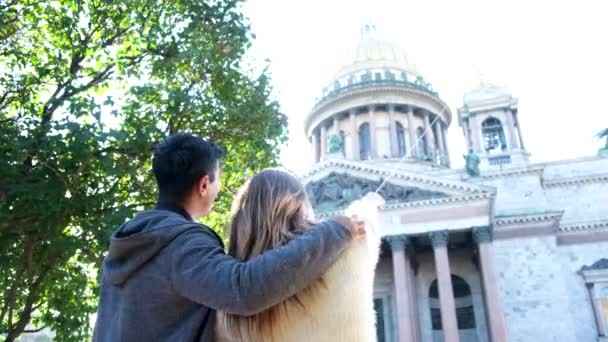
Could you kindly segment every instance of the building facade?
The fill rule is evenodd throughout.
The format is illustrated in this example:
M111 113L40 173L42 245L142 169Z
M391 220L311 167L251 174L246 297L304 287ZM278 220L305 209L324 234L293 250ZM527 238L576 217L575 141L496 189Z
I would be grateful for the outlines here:
M525 124L525 114L520 118L517 101L506 88L484 84L466 94L456 117L424 78L413 68L400 48L377 37L372 26L366 26L350 63L340 70L305 120L305 130L311 144L313 167L302 177L318 217L337 215L351 201L370 191L379 191L388 201L381 218L383 240L382 255L376 271L374 301L377 317L378 341L536 341L608 341L608 158L600 156L531 164L519 124ZM468 153L466 169L451 168L446 132L454 120L461 127Z

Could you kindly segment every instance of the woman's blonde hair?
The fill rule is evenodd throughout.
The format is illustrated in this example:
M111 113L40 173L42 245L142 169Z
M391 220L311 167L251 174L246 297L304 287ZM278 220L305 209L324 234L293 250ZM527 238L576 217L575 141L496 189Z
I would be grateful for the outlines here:
M310 224L307 216L308 202L304 188L298 180L286 172L275 169L267 169L257 174L242 187L233 203L230 230L230 241L229 254L242 260L246 260L261 254L265 251L279 247L303 232Z
M295 177L286 172L275 169L267 169L257 174L242 187L233 203L230 230L229 254L242 260L248 260L267 251L281 246L302 233L312 224L312 211L303 186ZM297 294L286 301L259 314L249 317L243 317L220 314L220 328L234 336L238 336L238 340L245 341L253 336L271 336L274 323L287 312L286 305L296 304L303 308ZM303 291L311 291L310 287ZM311 287L323 284L319 283Z

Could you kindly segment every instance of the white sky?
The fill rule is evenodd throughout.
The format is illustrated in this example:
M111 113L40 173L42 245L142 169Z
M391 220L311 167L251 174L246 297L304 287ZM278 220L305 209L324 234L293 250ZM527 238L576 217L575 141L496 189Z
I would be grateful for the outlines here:
M481 80L508 87L519 100L519 115L525 144L534 162L594 155L602 144L592 137L602 128L608 127L608 19L608 4L604 1L471 1L323 0L249 0L243 8L256 35L251 54L257 67L265 65L264 60L269 59L275 96L290 119L290 140L280 158L287 168L300 172L310 166L311 149L303 133L303 122L324 87L344 63L347 49L354 47L359 39L361 25L370 20L377 24L380 35L404 48L420 72L449 106L454 118L448 132L448 141L453 167L461 167L464 150L464 139L456 118L464 93L476 87Z

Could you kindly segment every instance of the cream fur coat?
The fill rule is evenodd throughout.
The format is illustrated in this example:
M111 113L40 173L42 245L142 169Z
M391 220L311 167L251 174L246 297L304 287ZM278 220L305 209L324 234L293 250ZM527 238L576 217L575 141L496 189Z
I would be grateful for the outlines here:
M366 240L355 242L327 272L319 283L313 285L298 294L299 301L287 301L282 308L277 307L273 321L255 321L255 317L246 319L252 325L261 329L247 329L239 335L238 329L228 329L225 315L218 313L216 329L218 341L223 342L245 341L250 342L376 342L375 317L373 306L373 290L374 274L379 255L380 237L378 230L378 205L380 198L376 195L368 195L362 199L351 204L345 214L355 214L365 221L367 233Z

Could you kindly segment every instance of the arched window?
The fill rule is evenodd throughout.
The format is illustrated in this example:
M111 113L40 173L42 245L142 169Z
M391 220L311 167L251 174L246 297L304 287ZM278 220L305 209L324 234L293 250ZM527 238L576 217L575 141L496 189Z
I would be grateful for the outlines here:
M417 155L419 159L427 159L429 156L429 151L428 146L424 137L424 130L421 126L416 129L417 145Z
M405 135L405 131L403 125L399 122L397 122L396 125L397 144L398 150L398 157L404 157L406 154Z
M366 160L371 159L371 146L370 127L369 123L364 123L360 125L358 132L359 140L359 144L360 160Z
M458 329L463 330L475 329L476 328L474 311L470 288L467 282L462 278L453 274L451 277L454 296L456 300L456 309ZM429 288L430 306L432 326L432 330L442 330L442 325L439 301L438 286L437 280L434 280Z
M482 122L482 132L485 149L487 151L495 151L500 150L505 151L507 147L503 128L501 123L497 118L490 117Z

